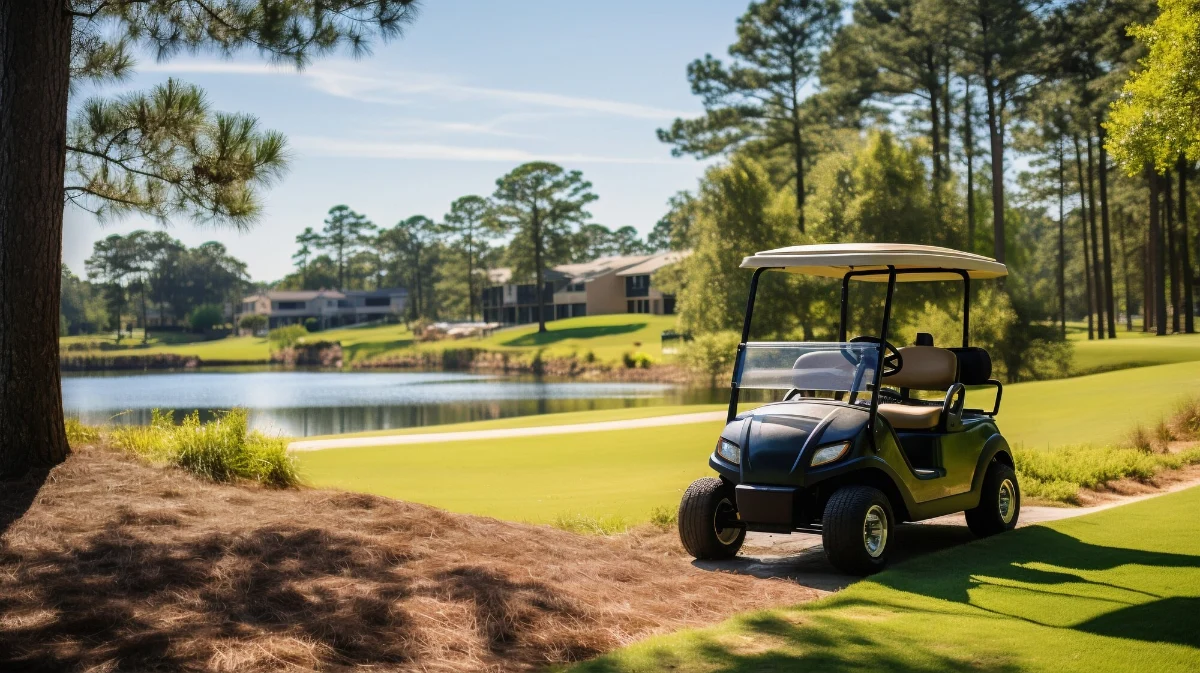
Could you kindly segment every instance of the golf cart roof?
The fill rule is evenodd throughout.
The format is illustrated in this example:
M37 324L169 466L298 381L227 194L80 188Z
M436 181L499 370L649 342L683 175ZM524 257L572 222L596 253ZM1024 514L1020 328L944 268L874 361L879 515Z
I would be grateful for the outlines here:
M991 258L942 247L908 244L878 243L848 243L794 246L759 252L742 260L741 268L776 268L792 273L841 279L848 272L881 271L886 273L874 275L855 276L860 280L886 282L888 277L886 271L890 265L898 271L913 270L929 270L916 273L903 273L897 276L897 282L961 280L963 271L972 279L992 279L1007 275L1006 266Z

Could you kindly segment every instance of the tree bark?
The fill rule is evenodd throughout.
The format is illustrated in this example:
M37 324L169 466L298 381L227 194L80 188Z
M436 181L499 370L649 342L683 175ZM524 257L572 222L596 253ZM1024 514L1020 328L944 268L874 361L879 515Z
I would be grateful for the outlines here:
M987 118L989 130L991 159L993 215L994 238L993 243L993 256L1000 264L1005 262L1004 189L1003 173L1004 153L1000 113L997 98L998 94L991 72L992 62L990 56L985 59L984 75L987 105Z
M1093 149L1093 140L1089 132L1086 139L1087 161L1088 223L1091 239L1092 269L1093 274L1092 285L1094 289L1095 305L1097 320L1097 335L1100 340L1106 338L1103 293L1103 266L1101 261L1097 227L1097 207L1095 195Z
M972 103L969 77L964 77L964 145L963 149L966 159L966 184L967 202L966 206L967 222L967 240L966 251L974 253L975 233L975 203L973 162L974 156L973 121Z
M798 227L800 233L805 234L805 215L804 210L805 200L804 155L798 110L793 110L793 151L794 167L796 174L796 187L795 202L797 211Z
M1118 210L1117 224L1122 258L1122 271L1125 299L1126 325L1127 332L1133 331L1132 304L1132 292L1130 284L1129 264L1124 224L1125 219Z
M1064 155L1061 136L1058 141L1058 176L1059 180L1058 207L1059 220L1058 225L1058 255L1057 286L1058 304L1061 333L1064 339L1066 335L1065 273L1065 176Z
M1181 332L1180 307L1180 285L1179 280L1180 274L1178 262L1176 230L1174 224L1174 215L1172 183L1171 173L1167 172L1163 175L1164 215L1161 223L1166 241L1169 276L1169 290L1171 313L1172 332L1177 333Z
M1108 174L1106 142L1106 131L1102 123L1098 124L1099 179L1101 218L1104 264L1104 293L1106 305L1107 325L1109 338L1116 338L1115 302L1113 285L1113 270L1108 189Z
M1088 339L1092 341L1095 337L1093 317L1095 310L1095 296L1088 241L1088 212L1086 196L1086 184L1084 178L1083 157L1078 135L1073 135L1080 200L1081 228L1083 247L1084 273L1087 297L1086 298L1088 333Z
M1156 335L1167 335L1167 307L1165 293L1165 275L1164 242L1159 211L1161 180L1151 165L1146 168L1150 184L1150 212L1151 264L1153 268L1153 289L1151 294L1155 309L1155 325Z
M20 476L35 467L49 467L64 460L69 451L64 428L58 347L65 161L65 136L70 73L71 18L58 0L25 1L0 3L0 477Z
M1190 250L1191 244L1187 216L1187 175L1189 166L1185 157L1180 156L1177 169L1179 184L1179 193L1178 216L1180 224L1181 241L1184 318L1184 331L1188 333L1195 333L1194 318L1194 306L1193 291L1194 277L1192 268Z
M538 313L539 333L546 333L543 288L544 283L543 254L543 245L541 227L540 212L535 201L532 210L531 227L534 240L535 266L535 279Z

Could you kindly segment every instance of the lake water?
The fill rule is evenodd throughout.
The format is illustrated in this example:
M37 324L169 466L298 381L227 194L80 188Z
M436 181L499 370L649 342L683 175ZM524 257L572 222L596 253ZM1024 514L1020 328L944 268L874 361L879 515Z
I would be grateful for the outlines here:
M63 399L66 413L90 423L148 423L152 409L173 409L179 416L197 409L205 419L232 407L248 408L253 428L297 436L412 427L534 414L670 404L725 402L729 391L687 388L670 384L558 381L464 373L432 372L226 371L63 374Z

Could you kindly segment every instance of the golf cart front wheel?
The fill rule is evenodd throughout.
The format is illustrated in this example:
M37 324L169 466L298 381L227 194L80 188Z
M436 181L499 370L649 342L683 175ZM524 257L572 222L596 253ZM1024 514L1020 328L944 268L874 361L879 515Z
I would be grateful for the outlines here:
M704 560L729 559L734 557L744 542L746 530L739 520L732 490L718 478L701 478L692 483L685 492L679 507L677 521L680 539L687 552L697 559Z
M965 512L966 519L969 529L977 536L984 537L1011 530L1016 527L1019 516L1021 499L1017 476L1012 467L998 462L991 462L984 478L983 489L978 506Z
M824 510L822 521L823 546L827 559L837 569L848 574L868 575L883 569L887 562L894 523L891 502L881 490L867 486L847 486L837 490L829 499Z

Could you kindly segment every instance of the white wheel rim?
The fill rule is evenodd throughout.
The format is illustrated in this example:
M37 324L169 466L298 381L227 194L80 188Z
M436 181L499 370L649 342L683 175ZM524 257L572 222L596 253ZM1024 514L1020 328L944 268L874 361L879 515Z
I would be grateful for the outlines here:
M863 530L863 537L864 547L869 556L876 559L882 555L886 547L888 535L888 521L886 513L880 505L872 505L868 510L864 519Z
M740 529L736 527L722 527L718 522L723 515L728 516L735 515L736 509L728 498L723 498L717 505L714 511L713 522L713 528L718 541L722 544L727 546L733 544L740 533Z
M1015 515L1017 508L1015 485L1010 479L1004 479L1000 486L998 497L998 511L1001 521L1006 524L1011 523Z

